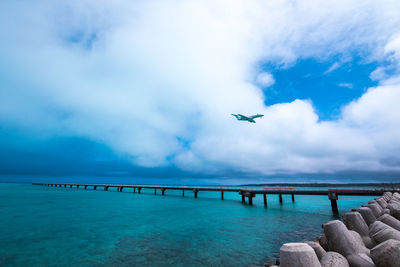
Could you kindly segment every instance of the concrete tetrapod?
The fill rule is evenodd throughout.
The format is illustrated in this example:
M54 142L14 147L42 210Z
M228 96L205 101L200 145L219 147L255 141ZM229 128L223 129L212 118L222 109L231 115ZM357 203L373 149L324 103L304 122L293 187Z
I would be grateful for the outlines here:
M395 218L392 216L388 214L383 214L382 216L377 219L377 220L382 222L391 227L399 231L400 231L400 221Z
M400 231L398 231L390 227L388 227L388 228L380 230L372 236L372 239L378 244L388 240L391 239L399 240L400 242Z
M387 203L384 198L379 198L375 200L377 201L376 202L384 209L387 207Z
M320 267L321 265L313 249L308 245L304 243L285 243L280 249L280 267Z
M347 212L343 217L343 221L349 230L353 230L360 234L361 237L364 243L367 248L372 248L374 244L370 237L369 236L369 231L368 226L359 212Z
M389 214L390 216L390 209L386 208L383 210L383 214Z
M323 234L317 237L318 242L325 251L329 250L328 249L328 245L327 240L325 234Z
M317 242L312 241L309 241L305 242L305 243L312 247L317 256L320 261L322 258L326 253L325 249Z
M390 209L390 215L391 215L397 219L400 220L400 209L399 205L395 205L397 206L392 206Z
M354 239L357 243L357 245L361 247L365 247L365 245L362 238L359 233L356 232L352 230L349 230L350 234L354 237ZM371 250L367 249L364 254L367 254L365 255L370 256L370 251Z
M399 267L400 265L400 241L390 239L378 245L371 250L371 256L377 267Z
M349 267L349 264L346 258L340 254L336 252L327 252L323 257L320 262L322 267Z
M371 237L372 239L372 236L376 234L378 232L384 229L391 228L391 227L380 221L377 221L375 222L369 226L369 234Z
M381 214L383 210L379 205L374 203L375 204L367 204L366 207L370 208L376 218L378 218Z
M343 222L338 220L334 220L323 224L324 233L328 241L329 250L337 252L341 254L347 258L347 256L355 254L369 254L369 250L362 243L361 246L357 240L346 227Z
M374 267L376 266L371 258L365 254L354 254L349 256L348 255L347 259L349 263L350 267Z
M392 193L390 192L385 192L382 197L387 201L387 202L391 200L392 196Z
M361 207L358 211L362 216L364 220L368 226L375 222L376 220L376 218L371 209L367 207Z

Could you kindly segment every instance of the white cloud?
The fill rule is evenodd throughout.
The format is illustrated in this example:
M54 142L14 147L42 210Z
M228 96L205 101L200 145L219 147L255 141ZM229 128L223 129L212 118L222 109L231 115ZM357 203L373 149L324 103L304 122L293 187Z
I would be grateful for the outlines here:
M332 64L324 73L325 74L331 73L332 72L340 67L340 63L338 62L336 62Z
M268 87L274 84L275 82L273 75L267 72L263 72L259 74L258 73L256 80L257 84L261 86L262 87Z
M386 75L385 72L385 68L383 67L379 67L376 69L372 72L371 72L370 76L369 76L371 80L376 81L382 80L385 79Z
M349 89L353 88L353 84L349 83L339 83L338 86L343 87L349 88Z
M351 54L355 48L372 56L366 60L383 60L389 57L394 62L400 61L397 56L400 51L394 38L400 21L400 1L350 1L342 2L288 1L99 1L81 0L60 4L53 1L26 2L4 1L0 4L0 39L7 40L0 43L0 76L2 80L0 95L0 121L19 125L46 135L78 135L106 144L116 151L131 156L133 164L152 167L173 164L184 170L207 173L244 172L259 174L306 172L331 172L347 170L400 170L400 166L386 163L399 162L399 119L400 82L392 76L391 84L370 89L358 100L344 107L341 119L334 121L319 121L311 102L301 100L265 107L263 92L257 86L270 86L275 79L268 73L262 73L256 79L259 84L252 84L260 62L269 62L286 67L293 65L297 59L311 57L323 60L334 54ZM264 117L255 124L237 122L229 113L264 113Z

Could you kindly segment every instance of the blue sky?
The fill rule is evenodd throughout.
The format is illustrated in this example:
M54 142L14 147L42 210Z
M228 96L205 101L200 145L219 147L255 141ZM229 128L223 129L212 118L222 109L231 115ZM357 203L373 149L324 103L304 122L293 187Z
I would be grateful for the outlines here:
M96 179L100 177L148 182L245 183L276 181L344 181L392 181L400 178L400 111L398 103L400 99L400 4L396 1L325 1L321 4L310 1L204 1L200 2L152 1L71 1L67 3L40 0L34 1L1 1L0 6L0 116L0 175L3 180L26 180L30 177L53 179ZM254 124L237 121L231 113L265 115Z
M360 97L366 92L369 87L377 86L378 82L370 79L369 74L377 68L377 62L365 62L355 55L350 61L341 63L339 59L333 57L324 61L320 61L313 59L298 60L294 65L287 68L283 68L265 65L265 70L271 72L276 82L271 86L264 89L264 93L266 98L265 105L271 105L279 103L291 102L297 99L307 99L311 100L320 120L328 120L335 119L339 117L343 106Z

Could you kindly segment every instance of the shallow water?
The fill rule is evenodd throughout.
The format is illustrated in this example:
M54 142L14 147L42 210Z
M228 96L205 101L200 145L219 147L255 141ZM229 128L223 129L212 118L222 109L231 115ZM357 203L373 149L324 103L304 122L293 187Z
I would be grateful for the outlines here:
M154 195L154 190L143 190L141 195L127 191L122 193L108 191L45 187L28 184L0 184L0 266L185 266L238 266L261 265L267 262L273 262L279 255L279 248L283 242L289 242L311 240L322 232L321 224L334 218L327 196L296 196L296 201L292 204L290 196L284 196L284 203L280 205L278 196L268 196L268 208L264 208L262 196L255 198L254 206L242 205L239 193L225 193L225 200L220 200L220 194L215 192L200 192L197 200L188 191L183 199L180 192L166 190L166 196ZM340 213L345 212L366 202L374 197L340 197L338 201Z

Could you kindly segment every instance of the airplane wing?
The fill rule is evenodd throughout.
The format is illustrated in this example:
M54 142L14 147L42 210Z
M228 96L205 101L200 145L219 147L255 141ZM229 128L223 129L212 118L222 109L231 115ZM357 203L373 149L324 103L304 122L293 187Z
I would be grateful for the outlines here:
M265 115L259 114L255 114L257 115L250 116L251 119L260 118L264 116Z
M252 119L248 117L241 114L238 114L242 119L250 120Z

